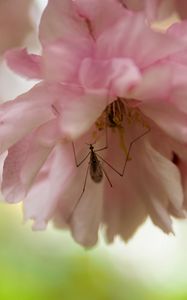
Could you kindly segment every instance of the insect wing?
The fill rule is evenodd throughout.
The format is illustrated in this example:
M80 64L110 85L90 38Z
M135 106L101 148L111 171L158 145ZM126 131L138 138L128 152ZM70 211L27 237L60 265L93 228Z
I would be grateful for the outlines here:
M92 153L91 157L90 158L90 175L93 181L97 183L101 182L101 181L103 177L103 173L100 162L97 157L95 153Z

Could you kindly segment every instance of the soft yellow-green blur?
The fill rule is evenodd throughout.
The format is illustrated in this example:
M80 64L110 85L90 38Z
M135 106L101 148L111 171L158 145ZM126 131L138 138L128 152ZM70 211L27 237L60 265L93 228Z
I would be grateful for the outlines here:
M11 206L6 204L0 203L0 300L10 300L14 299L25 300L37 299L72 300L119 300L129 299L148 300L164 299L162 300L187 299L187 287L180 290L172 288L173 283L171 282L171 288L164 288L165 284L159 285L150 278L143 277L138 276L138 272L139 264L137 268L131 263L133 254L129 262L128 257L124 250L124 254L114 250L116 246L106 246L102 243L92 250L85 250L75 244L72 240L69 234L61 232L50 227L44 232L32 232L30 228L30 224L26 225L21 223L21 211L20 207ZM146 271L147 267L145 263L142 267ZM137 259L134 252L134 262ZM128 247L123 244L122 247Z

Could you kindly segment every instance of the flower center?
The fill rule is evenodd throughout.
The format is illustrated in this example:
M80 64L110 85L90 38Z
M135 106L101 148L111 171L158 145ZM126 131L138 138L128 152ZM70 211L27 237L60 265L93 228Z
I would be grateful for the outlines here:
M125 125L129 126L134 124L135 122L140 124L143 127L148 129L149 127L146 123L141 112L140 111L137 107L131 107L127 101L125 99L117 97L118 98L106 107L106 108L101 115L97 120L95 124L98 131L101 131L105 129L110 128L114 131L118 130L117 131L119 136L120 146L120 147L125 154L126 158L127 157L128 149L127 144L125 138L125 130L127 129Z

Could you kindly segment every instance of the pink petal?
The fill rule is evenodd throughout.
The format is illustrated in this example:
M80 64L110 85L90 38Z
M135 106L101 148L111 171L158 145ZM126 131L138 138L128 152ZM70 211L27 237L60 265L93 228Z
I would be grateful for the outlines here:
M62 82L66 82L66 83L75 81L77 78L81 60L85 57L90 56L92 51L92 44L87 42L89 41L85 38L79 37L79 39L77 36L72 39L62 39L46 45L43 50L43 57L42 55L43 63L43 69L44 75L46 80Z
M149 142L150 135L154 138L154 133L149 133L134 144L130 152L131 160L127 164L126 170L123 178L110 168L106 166L107 173L113 185L112 189L105 179L105 194L104 221L107 226L107 234L110 241L118 232L125 239L129 239L139 225L144 221L147 210L154 222L166 232L172 231L171 220L169 214L169 202L178 210L181 211L183 204L183 194L180 175L178 168L168 159L163 156L152 147ZM106 160L120 172L126 158L124 151L120 151L121 145L115 134L111 134L109 141L110 146L107 151L107 155ZM130 126L127 127L125 139L126 143L131 141L141 133L139 129L132 125ZM125 213L126 218L123 217Z
M24 201L24 211L25 219L34 219L33 229L40 230L44 229L46 227L48 220L52 217L59 202L63 196L64 191L67 187L74 171L75 167L74 161L72 159L71 143L64 146L58 145L50 156L47 163L46 163L40 172L33 186Z
M5 55L6 60L8 65L11 69L17 73L30 79L40 79L42 78L41 61L41 57L38 55L32 54L28 54L26 49L15 49L11 50L8 50Z
M187 22L187 21L181 21L179 22L179 21L173 24L168 28L167 33L168 33L173 36L178 37L185 39L186 39Z
M0 151L3 152L31 131L54 117L51 105L53 100L47 86L39 84L34 87L28 92L20 96L14 100L8 102L1 105L0 110L0 141L1 139Z
M124 57L132 58L133 60L139 67L144 68L154 63L159 60L166 58L170 55L182 50L186 47L184 43L179 39L172 37L162 33L156 32L152 30L146 25L144 15L142 14L132 15L126 16L125 20L120 21L114 26L105 31L98 39L97 44L97 50L98 48L97 57L99 59L110 59L114 57ZM112 44L111 41L111 36L112 38Z
M82 16L83 19L87 25L91 34L94 38L96 38L103 32L114 25L120 19L125 19L126 15L128 15L128 13L118 0L101 0L103 1L97 0L77 0L73 2L75 2L75 6L77 7L77 11L80 16Z
M156 102L158 103L153 103L150 105L142 105L141 108L142 112L147 116L153 120L159 127L172 137L177 140L183 142L187 142L187 115L177 109L170 103Z
M59 38L66 38L71 39L80 37L82 38L84 37L89 38L89 31L86 25L84 20L78 15L73 1L69 0L49 0L46 8L42 16L40 24L40 39L42 43L50 42L55 40Z
M3 175L3 182L2 187L4 196L7 201L12 202L16 202L21 200L25 196L38 173L41 168L47 159L53 148L60 138L60 133L57 122L56 120L52 120L43 125L39 128L13 146L14 147L9 148L8 155L5 161Z
M78 243L86 247L90 247L96 244L98 237L98 232L101 220L103 203L102 196L102 184L97 184L93 182L89 175L86 184L86 189L80 201L73 214L70 225L71 231L74 238ZM79 185L80 193L83 186ZM82 181L85 177L85 172L83 177L82 175Z
M88 90L86 94L82 88L68 86L62 89L61 97L62 99L57 103L56 108L59 112L61 116L61 125L62 133L68 136L72 139L76 139L81 135L87 132L101 114L105 108L107 104L107 90L95 90L97 91Z
M89 159L88 157L80 167L76 167L76 171L74 175L71 179L70 184L67 189L66 189L60 202L59 202L54 215L54 222L57 227L62 228L69 226L72 234L74 238L77 242L85 247L90 247L94 245L97 241L98 237L98 230L100 225L101 219L103 202L102 198L103 183L97 184L90 178L89 168ZM76 157L78 162L82 161L86 156L89 152L89 147L84 143L89 141L88 137L86 136L78 140L75 144ZM101 147L100 142L96 147ZM87 169L89 171L86 178ZM84 184L85 185L85 189L83 193ZM73 159L73 152L72 157Z
M124 97L127 91L129 90L140 82L141 77L140 73L138 69L130 59L123 59L117 58L110 60L104 60L102 61L87 58L83 60L80 70L80 81L85 89L98 89L105 88L110 90L111 94L115 96Z
M169 99L171 92L173 82L174 72L176 72L176 70L172 69L171 65L168 63L157 63L148 68L145 69L142 73L142 79L139 84L136 85L130 92L128 96L128 98L142 100L143 103L149 103L156 101L161 100L165 101Z
M32 140L31 140L29 148L27 152L27 156L24 162L24 164L20 172L20 177L21 181L25 186L26 191L29 191L28 190L31 185L31 184L38 173L40 169L47 159L52 150L55 145L59 142L60 138L62 139L61 133L59 129L59 125L57 120L56 119L48 122L43 125L38 129L34 131Z
M6 201L13 203L21 201L24 198L25 194L25 189L24 185L20 182L20 171L23 166L24 162L26 158L32 136L33 135L29 135L18 143L13 146L14 147L9 148L8 155L5 160L3 169L2 188L2 192Z

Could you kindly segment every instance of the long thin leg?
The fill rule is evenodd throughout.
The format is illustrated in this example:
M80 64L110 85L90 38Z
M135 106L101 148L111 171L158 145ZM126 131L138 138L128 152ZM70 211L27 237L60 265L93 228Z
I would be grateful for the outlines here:
M80 196L79 197L72 210L69 216L67 221L69 221L71 218L73 214L81 199L84 193L86 186L88 174L89 169L90 165L88 165L86 172L85 178L84 182L83 189Z
M97 155L98 157L112 169L120 176L123 176L123 174L121 173L116 169L102 157L98 154Z
M86 158L84 158L78 163L77 161L75 149L74 143L72 141L72 144L74 156L76 166L79 167L87 158L90 154L90 152L88 152L88 154L84 157Z
M112 184L109 178L107 173L103 167L102 165L101 167L102 169L104 174L108 181L111 187L112 187Z
M149 128L148 130L147 130L142 134L136 138L131 142L129 147L128 150L127 155L124 166L121 172L116 169L102 157L98 154L96 155L105 163L120 176L122 177L124 174L127 163L129 159L129 157L130 151L134 143L140 139L147 134L150 130Z
M122 175L123 177L126 167L127 163L129 159L129 155L132 147L134 143L143 137L150 132L150 128L148 128L145 132L133 140L130 144L128 150L126 160L122 171Z

